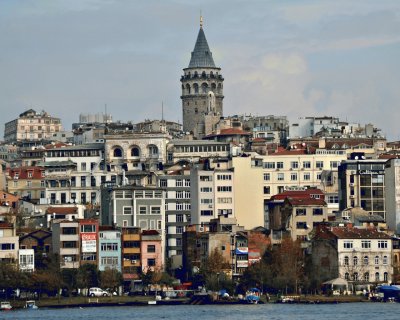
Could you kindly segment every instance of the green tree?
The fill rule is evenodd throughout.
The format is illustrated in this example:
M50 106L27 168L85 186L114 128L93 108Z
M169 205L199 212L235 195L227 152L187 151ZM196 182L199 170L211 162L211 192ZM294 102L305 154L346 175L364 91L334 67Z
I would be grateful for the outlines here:
M231 280L227 278L226 273L230 271L231 267L228 261L224 257L221 251L215 248L210 254L205 262L201 265L200 272L200 277L204 280L205 284L208 289L217 291L223 288L226 289L227 287L232 288L233 284Z
M78 288L86 288L97 287L99 284L99 278L97 269L96 265L89 264L85 264L81 266L80 266L77 273L77 282Z
M112 290L115 290L122 284L123 280L122 275L121 273L114 269L107 269L101 272L100 273L100 283L102 288L108 288Z

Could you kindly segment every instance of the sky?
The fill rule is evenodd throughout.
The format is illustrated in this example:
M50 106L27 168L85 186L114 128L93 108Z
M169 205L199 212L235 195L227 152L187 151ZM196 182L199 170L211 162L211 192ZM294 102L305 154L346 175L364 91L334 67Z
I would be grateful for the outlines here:
M204 20L204 31L217 66L222 68L224 79L224 115L244 114L286 116L292 124L300 117L317 116L334 116L346 121L364 124L371 123L382 130L389 140L400 140L400 0L274 0L242 0L198 0L0 0L0 125L17 118L23 112L31 108L37 111L44 110L53 116L61 118L64 128L71 129L71 123L78 122L80 113L110 113L114 120L139 122L145 119L160 119L163 105L165 119L182 123L180 78L189 63L199 29L200 11Z

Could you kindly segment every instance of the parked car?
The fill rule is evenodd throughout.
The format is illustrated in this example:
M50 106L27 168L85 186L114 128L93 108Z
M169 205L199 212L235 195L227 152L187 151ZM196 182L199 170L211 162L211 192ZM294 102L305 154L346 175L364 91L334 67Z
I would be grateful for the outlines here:
M92 297L109 296L110 294L106 291L100 288L96 287L93 287L89 289L88 295Z

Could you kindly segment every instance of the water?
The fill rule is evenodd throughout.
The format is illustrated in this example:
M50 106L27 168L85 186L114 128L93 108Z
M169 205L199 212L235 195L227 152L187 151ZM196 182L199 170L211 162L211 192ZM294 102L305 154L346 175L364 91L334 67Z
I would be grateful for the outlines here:
M251 319L286 320L327 320L331 319L338 320L365 320L369 319L386 320L396 320L400 319L400 303L344 303L342 304L332 304L310 305L293 304L289 305L281 304L247 305L210 305L188 306L184 305L176 306L150 306L112 307L58 309L20 310L16 310L0 313L0 319L12 319L69 320L75 320L82 319L89 320L112 319L124 320L125 319L138 319L142 320L155 319L187 319L191 318L195 320L220 319L239 320Z

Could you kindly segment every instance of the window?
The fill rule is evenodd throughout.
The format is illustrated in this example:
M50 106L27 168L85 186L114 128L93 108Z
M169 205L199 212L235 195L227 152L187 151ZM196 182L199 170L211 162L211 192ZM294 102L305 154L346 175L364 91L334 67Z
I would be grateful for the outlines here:
M86 171L86 164L87 163L83 162L81 164L81 171Z
M27 181L27 187L31 187L32 185L32 181Z
M387 265L388 263L388 257L387 256L383 256L382 263L383 265Z
M2 243L1 245L0 243L0 248L1 248L0 250L13 250L15 249L15 244L13 243Z
M147 253L154 253L156 252L155 245L147 245Z
M374 261L375 265L379 265L379 256L375 256Z
M218 186L217 189L218 192L232 192L232 186Z
M225 174L221 175L217 175L217 180L232 180L232 176L230 175Z
M359 257L355 256L353 258L353 265L356 266L358 265L358 258Z
M33 172L32 171L28 171L28 178L32 178L33 174Z
M161 212L161 207L157 206L153 206L152 208L151 206L151 214L160 214Z
M200 192L212 192L212 188L210 187L202 187L201 189L200 187Z
M388 274L386 271L384 274L384 282L387 282L388 280Z
M350 257L346 256L344 258L344 265L348 266L349 264L349 258Z
M291 179L290 177L291 181L296 181L297 179L297 173L291 173Z
M86 177L81 177L81 187L86 187Z
M275 162L264 162L263 165L265 169L275 169Z
M270 194L270 187L268 186L264 186L263 189L264 190L263 193L266 194Z
M346 280L350 280L349 273L346 272L345 274L345 278Z
M86 224L82 225L80 227L82 233L92 233L96 232L96 225Z
M309 161L304 161L303 164L303 168L307 169L311 168L311 162Z
M217 202L220 204L225 203L225 204L230 203L232 203L232 198L228 198L229 197L225 198L217 198Z
M343 244L343 248L348 249L352 249L353 247L353 241L344 241Z
M118 243L102 243L101 246L101 251L117 251L118 249Z
M176 222L184 222L184 219L183 214L177 214L176 217Z
M145 206L139 206L139 214L147 214L147 207Z
M167 187L167 180L160 180L160 187Z
M367 272L365 273L364 274L364 281L369 282L369 273Z
M316 161L316 168L318 169L322 169L324 166L323 161Z
M353 279L354 281L358 281L358 274L356 271L353 275Z
M299 163L296 161L292 161L290 164L291 169L297 169L299 167Z
M124 215L128 215L132 214L132 207L130 206L124 206L123 209L123 213Z
M380 281L379 272L376 272L375 275L375 281L378 282Z
M184 227L182 226L177 226L176 229L176 234L182 234L184 229Z
M305 216L306 214L306 209L304 208L297 208L296 211L296 216Z
M313 208L313 215L323 215L323 208Z
M264 181L269 181L270 179L270 173L264 173Z
M213 210L201 210L200 212L201 216L213 216Z
M366 265L370 264L369 263L369 257L368 256L364 256L363 260L363 264Z
M212 181L212 176L200 176L200 181L204 181L202 182L207 181Z
M310 179L310 173L304 173L303 178L304 181L309 181Z
M388 248L388 241L386 240L378 240L378 248L384 249L382 248Z
M307 225L306 222L297 222L296 224L296 228L299 229L307 229Z
M284 167L283 162L277 162L276 165L278 169L283 169Z
M371 241L369 240L362 240L361 242L362 248L368 249L371 248Z
M156 260L154 258L151 258L147 259L147 265L151 267L157 266L156 265Z

